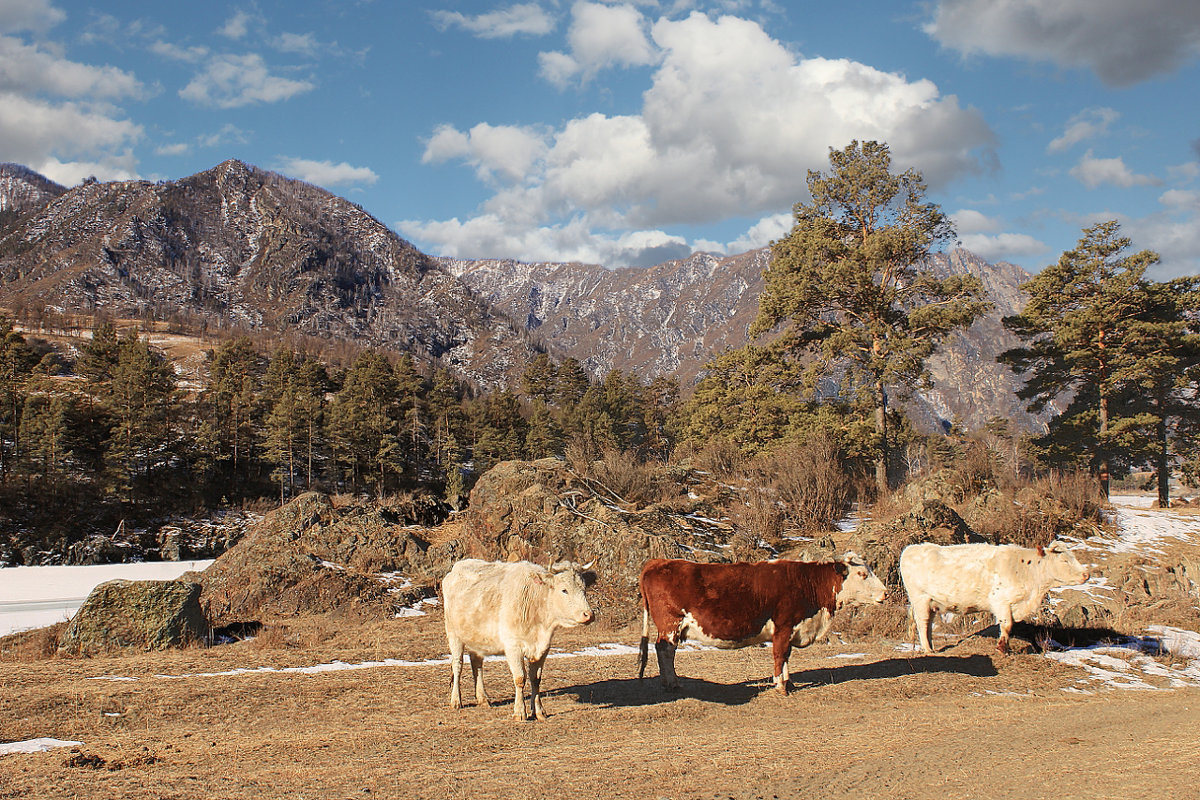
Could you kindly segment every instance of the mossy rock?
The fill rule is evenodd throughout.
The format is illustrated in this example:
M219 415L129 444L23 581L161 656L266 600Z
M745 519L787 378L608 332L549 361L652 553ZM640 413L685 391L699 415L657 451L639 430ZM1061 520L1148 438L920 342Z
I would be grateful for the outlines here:
M113 580L101 584L93 590L67 626L59 645L59 654L91 656L122 649L161 650L207 640L209 629L199 601L201 590L200 584L184 581L143 581Z

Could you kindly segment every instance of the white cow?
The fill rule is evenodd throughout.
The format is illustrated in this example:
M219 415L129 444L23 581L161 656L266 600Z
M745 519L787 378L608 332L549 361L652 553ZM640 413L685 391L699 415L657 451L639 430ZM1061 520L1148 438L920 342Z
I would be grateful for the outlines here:
M580 566L568 561L557 562L548 568L528 562L510 563L465 559L457 562L442 582L442 599L453 674L449 704L456 709L462 706L460 683L464 650L470 657L477 704L490 706L484 690L481 670L484 656L503 653L507 659L515 687L514 718L524 720L531 714L540 720L546 718L539 692L542 668L555 630L591 623L594 617L584 590L594 579L588 565ZM530 688L529 714L525 708L524 689L527 680Z
M935 610L989 611L996 617L1000 631L998 650L1006 653L1014 620L1025 620L1039 608L1048 590L1054 587L1080 584L1088 580L1089 573L1059 540L1046 547L1028 548L1012 545L966 544L943 546L927 543L909 545L904 549L899 562L901 577L909 599L911 611L924 653L933 652L930 642L932 615Z

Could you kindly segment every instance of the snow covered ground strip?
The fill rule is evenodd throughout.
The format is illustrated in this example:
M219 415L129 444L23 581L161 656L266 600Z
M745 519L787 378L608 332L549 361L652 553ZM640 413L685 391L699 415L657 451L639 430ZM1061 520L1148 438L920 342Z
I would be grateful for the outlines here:
M116 579L141 580L172 580L189 571L201 571L211 564L212 560L175 561L87 566L45 566L0 568L0 636L53 624L69 619L81 605L93 588L106 581Z
M0 743L0 756L10 754L25 754L43 752L57 748L79 746L84 743L77 741L70 741L44 737L35 739L8 743Z

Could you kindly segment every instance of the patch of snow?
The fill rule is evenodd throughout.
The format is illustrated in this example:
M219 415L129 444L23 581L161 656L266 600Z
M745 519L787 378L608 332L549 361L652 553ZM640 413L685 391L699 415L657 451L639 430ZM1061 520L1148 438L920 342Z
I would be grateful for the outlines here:
M0 755L15 754L28 754L42 752L57 748L79 746L84 743L81 742L42 737L29 740L7 743L0 743Z

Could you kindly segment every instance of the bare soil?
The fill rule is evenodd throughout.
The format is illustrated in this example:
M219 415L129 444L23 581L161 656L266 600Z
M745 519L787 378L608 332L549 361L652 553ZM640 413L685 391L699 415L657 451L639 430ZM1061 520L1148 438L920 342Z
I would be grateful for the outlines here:
M512 689L505 664L488 661L484 670L493 708L447 709L448 665L378 667L314 674L266 672L199 676L239 668L306 666L340 660L352 664L387 658L436 659L447 653L439 613L361 625L321 617L263 630L258 640L204 649L103 658L0 663L0 742L50 736L84 744L37 754L0 756L0 798L408 798L874 798L1200 798L1200 689L1071 693L1084 674L1033 653L999 656L988 632L959 641L943 639L943 651L927 658L899 652L894 641L831 642L796 651L791 659L794 691L785 698L770 687L768 650L679 652L680 693L663 692L651 657L650 678L637 681L634 655L553 658L546 667L547 721L522 723L511 720ZM638 632L595 627L560 635L555 644L566 652L603 641L636 644Z

